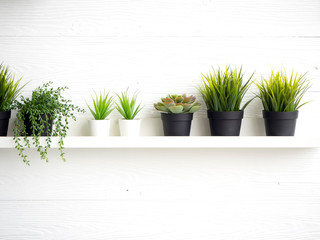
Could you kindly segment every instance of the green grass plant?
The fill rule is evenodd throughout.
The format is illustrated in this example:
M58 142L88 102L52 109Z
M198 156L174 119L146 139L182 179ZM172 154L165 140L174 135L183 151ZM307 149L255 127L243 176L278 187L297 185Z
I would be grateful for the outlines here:
M115 107L122 116L127 120L133 120L136 116L141 110L142 109L141 104L142 103L137 104L137 92L134 93L132 97L129 96L128 89L126 91L121 93L122 94L116 94L118 98L118 102L115 102Z
M19 95L22 89L25 85L20 85L21 80L22 78L15 80L15 75L10 72L8 67L2 64L0 66L0 111L8 111L12 109L12 105L14 101Z
M202 74L202 84L198 88L200 93L203 98L208 110L218 112L235 111L239 111L244 110L247 106L253 99L249 100L241 109L241 104L244 96L252 83L251 80L254 74L252 74L247 81L244 81L244 75L242 71L242 66L239 70L236 68L232 69L229 65L224 70L219 67L217 70L213 69L213 70L206 74Z
M107 118L108 116L114 109L112 106L113 104L113 97L108 95L110 94L109 93L101 92L98 95L95 91L95 95L92 99L93 108L92 108L87 104L88 107L95 120L103 120Z
M286 73L283 69L277 72L272 69L271 75L267 78L262 78L262 82L257 82L256 85L259 90L259 94L256 95L261 99L265 111L280 112L291 112L296 111L302 106L308 102L301 103L302 98L310 86L310 81L306 78L306 74L299 74L293 71L291 73L289 77Z

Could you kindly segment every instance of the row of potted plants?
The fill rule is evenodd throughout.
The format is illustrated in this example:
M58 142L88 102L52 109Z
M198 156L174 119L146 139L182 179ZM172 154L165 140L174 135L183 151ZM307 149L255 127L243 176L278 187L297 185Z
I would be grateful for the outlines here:
M310 83L304 75L293 72L288 76L284 70L276 72L272 71L269 77L263 79L259 82L255 82L259 92L253 98L242 104L245 95L253 82L252 80L253 74L245 81L242 69L226 67L224 70L219 68L202 75L202 82L199 86L198 89L207 107L207 115L209 120L211 136L239 136L245 109L254 98L260 98L264 108L262 112L265 123L266 136L294 136L296 123L298 116L298 109L306 103L301 103L302 98L309 87ZM154 104L155 109L160 112L165 136L189 136L193 117L193 113L200 109L200 105L193 96L169 94L167 97L161 98L160 102ZM103 101L98 101L98 96L92 101L96 111L110 110L112 101L107 101L106 95L99 97L111 105L104 106ZM97 130L94 127L93 135L108 135L107 131ZM125 114L119 110L119 106L116 102L116 107L126 120ZM136 130L139 127L135 124L132 128ZM93 121L97 124L102 124L102 121ZM94 118L97 120L102 120L105 118ZM122 134L122 127L120 123L120 131ZM120 101L121 103L121 96L117 95ZM95 113L90 109L94 117ZM136 131L135 136L139 133Z
M212 136L239 136L244 110L253 99L257 97L261 99L264 108L263 114L267 136L293 136L295 131L295 123L298 116L298 109L305 104L300 101L309 87L310 83L304 75L293 72L288 76L284 70L276 72L272 71L269 77L255 83L258 88L258 94L242 105L243 98L254 81L252 81L253 74L245 81L242 69L228 67L224 69L214 69L206 74L202 74L202 81L198 88L200 94L205 102ZM21 85L21 79L16 79L6 66L0 64L0 136L7 136L8 123L12 109L17 109L17 118L14 125L14 140L18 151L24 162L30 164L23 148L33 143L43 159L48 160L47 151L50 147L51 141L50 136L60 136L59 147L61 157L64 161L63 140L67 133L70 118L76 120L74 112L84 112L84 110L72 104L70 100L63 97L62 93L68 87L53 88L50 82L36 88L32 93L31 99L21 96L19 101L17 98L25 85ZM90 123L92 135L108 135L110 122L106 120L110 113L115 109L124 117L119 122L121 135L128 136L138 136L140 124L135 118L142 108L141 103L137 103L137 91L131 96L127 90L113 97L104 92L96 93L92 98L92 105L88 107L94 118ZM165 136L189 136L193 115L201 106L194 96L170 94L166 97L162 98L160 102L154 104L155 109L160 112ZM47 136L45 144L40 143L40 136ZM31 136L32 142L26 136Z
M120 132L122 136L139 136L140 124L140 120L135 118L142 109L141 103L137 104L137 91L131 97L127 89L126 91L116 95L118 101L114 101L114 97L109 95L104 92L99 94L95 93L95 95L92 99L92 108L87 104L88 108L90 111L94 119L89 121L91 135L96 136L109 136L110 120L107 120L107 118L114 108L121 114L123 118L119 119Z
M141 103L137 104L137 92L131 97L129 97L128 90L120 94L116 94L117 101L113 101L115 99L104 92L99 94L95 93L95 95L92 99L92 107L88 105L88 107L94 119L89 121L91 136L109 136L110 121L107 118L111 112L115 109L121 114L123 118L119 119L120 136L139 136L140 128L140 119L135 119L135 118L142 108ZM162 98L162 102L154 104L155 108L161 112L161 118L163 122L164 132L164 136L190 136L191 122L193 118L193 113L200 109L200 103L196 102L196 98L193 96L189 96L184 95L169 95L165 98Z
M202 75L202 83L198 89L203 98L207 107L207 114L210 122L211 136L239 136L244 110L254 98L259 98L262 102L264 110L262 111L265 124L266 136L293 136L295 132L296 120L298 117L298 109L306 103L301 103L302 98L310 86L310 81L307 79L305 74L298 74L293 71L288 76L284 69L276 72L272 71L269 77L255 82L258 90L254 97L242 105L242 101L253 81L251 81L253 74L245 82L241 67L239 70L228 67L224 70L219 69Z

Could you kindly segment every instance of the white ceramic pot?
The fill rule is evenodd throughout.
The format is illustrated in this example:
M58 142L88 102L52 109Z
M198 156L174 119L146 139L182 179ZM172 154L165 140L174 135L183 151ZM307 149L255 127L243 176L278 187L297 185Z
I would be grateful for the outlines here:
M110 120L89 120L90 135L93 136L109 136L110 124Z
M119 119L119 123L120 133L121 136L139 136L140 134L140 119L129 120L123 119Z

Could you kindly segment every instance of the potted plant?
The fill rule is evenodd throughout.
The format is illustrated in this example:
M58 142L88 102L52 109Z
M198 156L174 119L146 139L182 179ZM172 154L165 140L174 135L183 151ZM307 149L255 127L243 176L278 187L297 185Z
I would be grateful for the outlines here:
M182 95L169 95L165 98L161 98L161 102L154 104L155 109L161 112L161 118L163 123L164 135L167 136L190 136L191 123L193 118L193 113L200 109L200 103L196 102L196 97L184 94Z
M16 100L14 104L16 109L18 110L14 128L14 134L15 148L19 151L19 155L26 164L31 165L24 151L25 146L29 148L33 144L39 153L42 159L48 160L47 152L51 144L51 140L50 136L58 136L59 138L58 144L61 158L65 161L64 154L64 138L66 137L69 126L69 119L76 120L74 112L83 112L85 111L70 103L72 102L62 96L62 92L68 88L66 87L59 87L55 89L51 87L52 82L50 82L38 87L32 92L32 98L26 98L21 96L20 101ZM40 140L40 136L47 136L43 144ZM27 137L31 135L31 139Z
M121 93L122 94L116 94L119 102L115 102L115 107L117 110L123 117L122 119L119 119L119 123L120 131L121 136L139 136L140 128L140 119L135 119L136 115L141 111L142 107L141 108L141 103L137 104L137 92L134 93L132 97L129 96L128 89L126 91Z
M206 74L202 74L202 83L199 87L199 91L202 96L207 107L207 115L209 119L211 134L213 136L239 136L240 132L244 109L245 109L252 99L246 103L241 108L241 104L244 96L250 87L251 83L252 74L247 81L244 81L244 75L242 72L242 66L238 71L237 68L226 67L224 71L219 68Z
M90 132L92 136L109 136L110 122L110 120L106 119L109 115L114 109L112 106L113 102L113 98L111 95L109 98L109 94L105 94L105 92L99 94L95 93L95 97L92 97L93 108L92 108L87 104L88 107L91 113L94 118L94 120L89 120Z
M294 136L296 123L296 119L298 118L298 109L307 102L301 104L302 98L308 89L309 89L310 83L307 79L305 74L299 74L292 71L291 75L288 77L284 69L277 72L272 71L270 76L267 78L263 78L261 82L256 84L259 90L259 94L257 95L261 100L264 108L263 112L263 116L265 124L266 136Z
M2 64L0 66L0 136L7 136L9 120L11 116L11 110L13 106L12 105L14 101L18 96L25 85L21 86L20 87L20 82L22 78L15 80L15 75L10 72L9 71L8 67Z

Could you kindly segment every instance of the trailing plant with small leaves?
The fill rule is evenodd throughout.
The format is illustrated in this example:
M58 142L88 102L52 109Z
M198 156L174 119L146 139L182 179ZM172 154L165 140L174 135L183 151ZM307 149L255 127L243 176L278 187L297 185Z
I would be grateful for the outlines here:
M19 151L19 155L26 164L31 165L24 151L26 145L29 149L32 143L40 154L41 159L45 159L48 163L48 150L51 145L51 136L58 136L59 140L58 142L60 155L63 161L65 161L64 152L64 138L66 137L69 126L69 119L76 121L76 118L73 112L84 112L84 110L70 103L72 102L62 96L62 92L68 88L66 87L59 87L55 89L51 87L52 82L48 82L37 88L32 92L32 98L26 98L21 96L20 101L16 100L14 104L15 107L18 111L14 127L14 134L15 148ZM40 136L45 134L43 133L47 133L44 144L40 142ZM27 124L31 126L27 130ZM28 137L31 136L32 142Z
M206 74L202 74L202 84L198 88L199 91L203 98L206 105L209 110L217 112L232 111L239 111L244 110L253 99L250 100L241 107L242 101L251 84L252 84L251 80L253 76L253 73L246 82L244 79L244 75L242 72L242 66L238 71L237 68L232 69L228 65L224 71L219 68L216 70L210 71Z
M169 95L165 98L161 98L161 102L154 104L155 109L156 109L161 112L168 113L180 114L183 113L193 113L199 110L201 105L200 103L196 102L196 97L192 96L188 96L185 94L181 95Z
M280 112L291 112L296 111L302 106L306 104L307 102L301 104L301 101L304 95L310 86L310 81L306 78L306 74L298 74L293 71L289 77L286 73L284 69L277 72L276 73L273 69L269 78L263 78L261 82L255 84L259 90L259 94L256 95L261 99L265 111Z
M111 95L109 98L109 94L105 94L105 92L99 94L95 93L95 97L92 97L93 107L92 109L87 103L87 105L88 107L95 120L103 120L107 118L108 116L114 109L112 106L113 102L113 98Z
M118 98L118 102L115 102L115 107L118 111L125 119L129 120L133 120L136 116L141 110L142 109L141 104L142 103L137 104L137 92L134 93L132 97L129 96L128 89L126 91L121 93L122 94L116 94Z
M8 111L12 109L12 105L14 101L19 95L20 94L22 89L25 85L20 85L21 80L22 78L15 80L15 75L10 72L8 67L2 64L0 66L0 111Z

